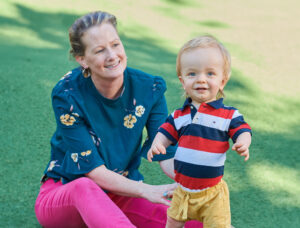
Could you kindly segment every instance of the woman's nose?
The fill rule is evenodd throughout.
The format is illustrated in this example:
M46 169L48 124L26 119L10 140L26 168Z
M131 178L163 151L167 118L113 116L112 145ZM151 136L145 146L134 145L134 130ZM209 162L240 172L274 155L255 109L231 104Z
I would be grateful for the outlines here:
M112 49L108 49L108 56L107 56L109 60L114 59L115 59L117 55L115 51Z

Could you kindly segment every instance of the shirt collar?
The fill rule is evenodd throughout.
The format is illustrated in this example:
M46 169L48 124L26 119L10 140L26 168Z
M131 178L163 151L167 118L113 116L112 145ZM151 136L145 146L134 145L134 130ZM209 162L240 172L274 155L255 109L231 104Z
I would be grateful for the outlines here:
M219 99L205 104L207 104L211 106L216 109L218 109L222 107L223 105L223 98L221 98ZM185 101L183 107L182 107L183 109L187 107L185 106L191 106L192 104L192 100L189 96Z

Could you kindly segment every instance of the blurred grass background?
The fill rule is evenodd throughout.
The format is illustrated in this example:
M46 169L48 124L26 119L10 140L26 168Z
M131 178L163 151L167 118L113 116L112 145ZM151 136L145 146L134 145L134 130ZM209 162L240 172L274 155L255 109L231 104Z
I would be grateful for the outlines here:
M76 18L90 11L99 10L107 11L117 16L119 24L118 28L129 59L128 65L153 74L163 76L167 82L168 88L166 95L170 112L182 104L183 97L179 103L182 92L175 71L176 54L183 43L197 35L210 33L215 36L227 46L232 56L232 77L225 89L226 96L225 103L238 107L253 128L253 140L250 160L246 163L232 151L228 151L224 178L228 182L231 196L232 224L236 227L300 227L300 148L300 95L299 65L300 39L299 2L295 0L256 0L248 1L226 0L205 1L187 0L87 0L42 1L34 0L1 0L0 5L0 134L0 185L0 227L39 227L34 214L34 202L39 190L39 180L50 156L50 146L49 141L55 129L55 123L51 106L50 94L53 86L65 73L77 65L74 61L69 60L68 28ZM147 183L157 184L170 183L170 180L161 173L158 164L144 161L141 168Z

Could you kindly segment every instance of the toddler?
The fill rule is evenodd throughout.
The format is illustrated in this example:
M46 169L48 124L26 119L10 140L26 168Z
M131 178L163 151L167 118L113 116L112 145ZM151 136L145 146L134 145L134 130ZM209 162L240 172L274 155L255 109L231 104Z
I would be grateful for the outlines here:
M174 179L179 184L173 195L171 205L168 211L168 218L166 227L183 227L187 220L197 220L203 222L204 227L230 227L231 221L229 195L227 184L222 178L224 173L224 165L226 158L226 152L229 148L229 137L234 142L232 149L245 158L246 162L249 158L249 147L251 143L251 129L237 109L223 104L223 90L230 77L231 65L230 55L224 46L212 36L200 36L189 41L180 49L177 59L177 75L188 97L182 107L174 111L160 128L147 155L150 162L155 154L165 154L168 146L172 144L178 146L174 159Z

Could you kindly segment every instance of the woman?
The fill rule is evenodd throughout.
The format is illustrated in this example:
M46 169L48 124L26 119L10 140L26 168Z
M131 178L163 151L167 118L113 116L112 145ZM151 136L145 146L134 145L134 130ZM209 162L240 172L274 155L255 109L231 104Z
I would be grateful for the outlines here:
M86 15L76 20L69 30L71 53L81 66L66 74L55 86L52 93L52 102L57 124L57 129L51 140L51 158L45 171L40 192L36 201L35 210L38 221L45 227L131 227L165 227L166 219L166 209L170 202L165 199L166 194L174 189L175 185L161 185L155 186L142 183L143 177L138 170L141 160L141 156L145 156L155 135L156 131L167 115L167 109L164 94L166 87L162 78L153 76L127 67L127 60L124 48L116 29L116 19L113 15L103 12L95 12ZM170 176L173 171L172 158L174 154L174 148L169 148L166 155L157 157L164 172ZM148 138L141 149L142 132L145 125L148 133ZM194 227L200 227L201 223L194 223Z

